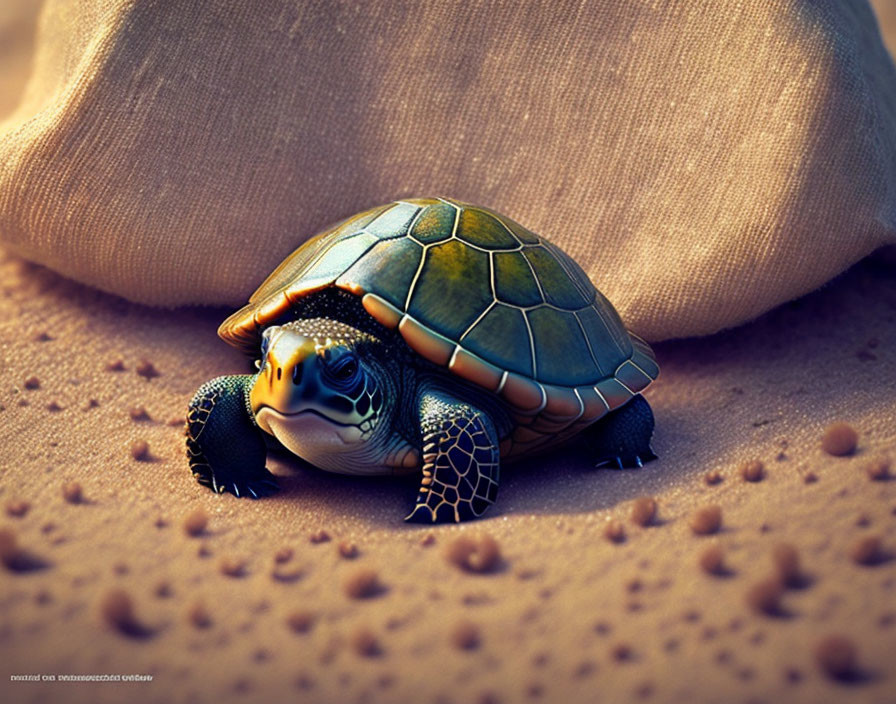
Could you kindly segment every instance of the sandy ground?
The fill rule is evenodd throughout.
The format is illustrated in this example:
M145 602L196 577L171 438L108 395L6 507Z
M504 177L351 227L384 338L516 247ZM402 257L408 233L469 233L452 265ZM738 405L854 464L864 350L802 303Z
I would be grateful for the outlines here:
M892 262L872 258L824 289L744 327L706 339L660 344L662 375L647 395L657 413L656 461L639 471L593 470L580 447L506 469L498 505L479 523L431 528L401 523L417 488L412 481L345 478L278 460L271 463L285 488L279 496L256 502L214 495L193 481L184 458L181 417L193 390L208 377L244 369L244 361L214 335L224 311L162 311L136 306L67 281L9 256L0 261L2 524L27 554L3 547L7 565L0 578L0 695L4 701L193 701L428 702L892 702L896 697L896 481L873 481L865 471L877 457L895 457L896 283ZM754 585L776 574L772 554L781 542L795 547L803 564L801 585L784 591L778 612L769 616L750 605L747 594ZM503 557L491 572L470 575L448 560L445 553L460 535L494 537ZM820 668L814 651L822 638L841 633L858 649L857 664L848 679L833 679ZM860 434L854 456L830 457L819 447L823 430L834 420L847 420ZM152 674L152 682L88 683L7 681L18 674ZM721 507L722 529L716 535L696 536L690 526L695 511L712 504ZM640 495L655 496L659 506L656 524L642 528L631 520L631 503ZM114 589L123 589L133 602L136 623L102 609ZM868 535L883 539L874 565L857 564L851 555ZM723 550L726 574L708 575L697 564L709 545ZM365 599L350 595L364 569L376 572L381 589ZM197 508L208 514L208 528L196 538L184 532L185 517ZM758 483L743 481L738 468L751 458L763 461L766 475ZM604 534L611 518L622 522L627 539L614 544ZM79 483L83 501L73 504L63 497L67 483ZM151 461L133 459L133 444L148 442ZM339 554L344 540L357 547L355 558ZM704 482L710 470L720 470L720 484ZM159 376L138 374L147 359ZM279 564L274 558L286 547L294 554ZM332 540L313 542L320 530Z

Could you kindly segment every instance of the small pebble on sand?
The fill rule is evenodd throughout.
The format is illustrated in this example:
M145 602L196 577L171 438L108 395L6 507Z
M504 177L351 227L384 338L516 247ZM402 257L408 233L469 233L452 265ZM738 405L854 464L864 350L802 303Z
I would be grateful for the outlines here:
M813 471L809 470L803 474L803 483L808 484L816 483L818 480L818 475Z
M247 561L241 558L230 556L225 556L219 563L219 570L223 575L236 578L243 577L246 573Z
M376 657L382 654L382 648L377 637L369 628L361 627L352 634L351 641L352 648L357 654L363 657Z
M23 500L11 500L6 503L6 512L9 516L16 517L22 517L26 515L30 508L30 503Z
M148 380L160 376L160 374L149 360L144 359L136 366L136 373Z
M611 649L610 654L612 659L618 662L624 662L632 660L634 657L634 653L632 647L626 643L616 643Z
M723 480L723 476L720 470L715 469L709 471L705 473L703 479L705 484L710 485L715 485L721 483Z
M800 563L800 558L798 550L792 544L786 543L780 543L775 545L772 551L772 559L776 573L782 585L792 587L800 586L803 581L803 576Z
M756 612L768 615L777 615L781 613L781 598L783 594L783 587L779 579L773 577L762 580L753 584L747 591L745 596L747 604Z
M132 637L144 637L150 634L149 629L141 623L135 615L133 601L128 593L122 589L111 589L105 593L100 602L100 612L106 623L123 634Z
M0 561L9 569L13 571L25 571L20 569L25 553L18 545L17 537L15 533L12 529L2 529L0 532Z
M693 516L690 522L690 526L693 532L698 535L707 535L717 533L721 527L722 521L722 514L721 507L717 505L710 505L699 509Z
M44 331L39 333L34 336L34 341L39 342L43 342L52 341L54 338Z
M165 581L160 581L155 585L154 590L154 594L159 598L167 598L172 596L173 592L172 588L169 582Z
M456 648L463 650L472 650L478 648L481 642L481 637L479 628L474 623L465 620L458 623L451 632L451 641Z
M310 631L314 623L315 618L312 612L305 610L298 610L290 613L286 618L286 623L291 630L296 633L306 633Z
M323 529L319 529L311 534L309 537L310 542L314 544L318 544L330 541L331 537L327 531Z
M277 564L271 572L271 577L276 581L287 583L295 582L302 578L305 573L304 568L297 564L287 565L289 564Z
M419 544L423 547L430 547L436 543L436 536L432 533L427 533L419 540Z
M383 587L379 581L377 573L373 570L364 568L359 570L354 573L345 581L344 586L345 593L351 598L358 599L362 599L374 597L383 591Z
M703 550L699 557L699 565L702 570L708 574L715 575L721 575L727 572L724 561L724 552L720 546L716 545L712 545Z
M817 642L814 649L815 659L819 666L829 677L837 679L845 679L856 674L857 670L857 650L852 640L842 635L829 635Z
M654 693L657 687L652 682L647 681L638 685L635 690L636 697L640 699L649 699Z
M759 460L754 459L746 462L739 467L739 473L744 480L750 482L758 482L763 479L765 472L763 463Z
M611 633L613 629L613 625L605 621L600 621L594 624L594 630L598 635L605 636Z
M604 528L604 537L611 542L618 544L624 542L626 537L625 527L621 521L614 519L607 522Z
M866 473L871 480L878 481L884 481L890 479L891 475L890 470L890 462L888 458L884 457L878 457L869 461L865 468Z
M803 680L803 675L801 671L795 667L791 666L784 669L784 677L785 681L791 684L797 684Z
M210 613L204 604L200 602L195 602L189 609L187 615L188 620L194 627L202 629L209 628L212 624L212 618Z
M116 372L120 372L125 370L125 366L122 360L118 359L113 361L108 362L105 367L106 371Z
M298 690L307 691L314 689L316 683L313 677L312 677L306 673L301 673L294 681L294 685Z
M30 376L24 380L24 388L28 390L34 390L40 388L40 383L39 379L35 376Z
M834 456L846 456L854 453L858 442L858 435L855 429L845 422L836 422L828 426L825 430L821 440L822 449L828 454Z
M655 521L657 510L657 502L653 497L642 496L635 499L632 505L631 514L631 520L636 524L643 527L650 525Z
M53 413L61 411L63 409L61 405L56 401L54 400L46 405L46 409L50 412L54 412Z
M588 660L583 660L576 665L573 671L573 677L578 678L585 678L590 676L599 668L595 662Z
M463 535L457 538L449 544L446 553L447 560L464 571L472 573L487 573L496 570L501 562L501 555L500 548L496 540L488 535L482 535L475 537Z
M274 555L274 562L278 564L282 564L287 562L292 558L294 554L294 550L290 547L283 547L277 551Z
M83 490L81 485L78 482L72 481L64 484L62 488L62 494L65 501L71 504L78 504L84 502Z
M338 545L338 552L341 557L348 559L354 559L360 554L359 550L355 544L349 541L341 541Z
M878 564L885 560L885 554L880 536L874 535L869 535L858 539L851 547L849 551L849 557L855 563L861 565L870 566Z
M139 462L148 461L151 459L149 447L148 443L143 440L135 441L131 446L130 451L132 458Z
M142 422L151 420L150 416L144 407L138 406L139 407L134 407L129 410L129 415L131 419L136 422Z
M213 553L212 549L207 541L203 541L200 545L197 551L197 555L201 558L206 558L210 557Z
M187 534L193 537L201 536L205 531L208 523L208 515L203 509L197 508L188 514L185 518L183 524L184 529Z

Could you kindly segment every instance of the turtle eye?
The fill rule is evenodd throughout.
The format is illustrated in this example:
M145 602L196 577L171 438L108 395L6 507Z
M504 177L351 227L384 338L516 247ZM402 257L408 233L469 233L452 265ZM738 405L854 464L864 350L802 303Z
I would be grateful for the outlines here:
M353 387L359 379L361 370L356 356L351 352L344 352L346 353L335 355L328 355L326 372L328 377L341 388Z
M334 377L340 381L349 381L357 374L358 370L357 362L353 359L348 359L346 362L338 366L334 371Z

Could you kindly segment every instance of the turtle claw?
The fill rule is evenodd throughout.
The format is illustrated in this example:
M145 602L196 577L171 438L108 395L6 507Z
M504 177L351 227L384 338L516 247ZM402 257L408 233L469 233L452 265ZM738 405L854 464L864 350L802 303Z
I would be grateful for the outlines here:
M603 468L607 467L615 469L623 469L624 466L621 458L617 456L613 456L600 460L595 464L595 468Z
M246 483L244 488L250 493L253 498L258 499L277 493L280 489L279 484L273 479L273 475L266 470L267 476L259 479L255 479Z
M644 456L636 454L625 458L616 455L599 460L595 465L595 468L600 468L609 467L614 469L637 468L642 468L645 463L658 458L649 447L646 453L642 453Z
M230 493L239 498L245 498L249 497L257 499L279 492L279 486L273 478L274 475L265 469L263 475L252 479L240 481L236 480L220 481L212 472L194 471L193 475L201 485L208 487L216 494Z
M248 480L239 482L235 481L229 485L228 490L239 498L246 498L259 499L275 493L280 490L276 482L272 479L273 475L265 469L265 475Z

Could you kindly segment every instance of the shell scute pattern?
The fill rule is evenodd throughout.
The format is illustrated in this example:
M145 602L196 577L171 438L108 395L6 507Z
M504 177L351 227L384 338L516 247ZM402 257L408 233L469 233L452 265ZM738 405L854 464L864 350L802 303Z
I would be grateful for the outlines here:
M381 239L392 239L405 236L408 232L414 216L421 210L420 205L404 202L399 202L371 222L363 229Z
M497 340L502 340L505 345L513 349L529 349L529 332L524 313L517 308L500 303L496 303L473 328L466 332L461 341L465 348L484 359L489 356ZM532 376L534 372L531 355L518 355L507 358L506 369L527 376Z
M487 253L473 248L458 240L454 239L433 245L427 249L421 272L409 296L410 304L406 312L437 332L457 342L463 334L493 301L490 284L489 257Z
M596 369L585 339L574 313L559 311L544 307L539 307L527 312L527 316L533 337L537 364L536 375L539 380L547 383L570 386L569 379L595 380L599 373Z
M370 209L340 222L323 232L311 238L286 258L265 280L252 295L249 300L250 304L259 302L295 282L303 273L309 264L349 237L362 234L366 225L391 206L386 205Z
M394 306L404 307L408 290L417 274L424 247L408 237L400 239L388 239L379 241L368 251L366 256L360 258L344 272L339 271L340 278L357 283L372 281L377 281L377 293Z
M543 295L535 277L532 267L522 252L497 252L493 254L492 262L494 270L495 290L495 297L501 302L522 308L532 307L544 303Z
M441 242L450 238L454 231L457 218L457 209L448 203L438 202L424 209L416 220L410 232L410 237L421 244L426 245Z
M500 223L495 217L481 210L465 208L460 212L457 230L454 236L466 243L489 250L500 250L517 249L521 244L507 228Z
M592 419L623 404L654 379L659 371L649 346L626 331L618 315L578 265L561 250L515 222L492 211L441 199L411 199L367 211L317 236L287 258L250 299L250 304L229 318L220 328L221 337L251 353L262 329L291 302L325 286L336 285L363 297L364 308L384 325L397 328L409 345L427 359L447 367L454 373L501 394L507 401L528 413L545 412Z
M545 302L559 309L571 311L580 309L590 304L590 299L585 297L576 287L572 285L569 276L561 265L546 248L532 246L525 249L523 253L532 269L536 280L540 287Z

